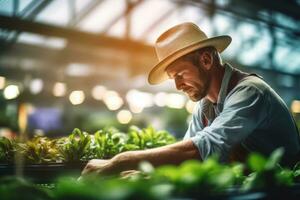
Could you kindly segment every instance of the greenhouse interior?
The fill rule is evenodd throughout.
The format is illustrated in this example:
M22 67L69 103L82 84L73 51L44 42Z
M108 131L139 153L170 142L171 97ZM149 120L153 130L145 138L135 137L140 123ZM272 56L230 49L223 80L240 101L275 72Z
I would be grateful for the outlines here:
M0 199L37 199L41 200L76 199L110 200L131 199L155 200L204 199L244 200L275 199L300 199L300 1L236 0L0 0Z

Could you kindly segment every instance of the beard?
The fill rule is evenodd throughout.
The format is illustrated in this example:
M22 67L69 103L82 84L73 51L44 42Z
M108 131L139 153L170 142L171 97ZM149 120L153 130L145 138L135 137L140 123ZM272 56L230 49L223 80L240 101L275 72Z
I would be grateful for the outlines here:
M199 80L203 81L202 82L202 84L197 87L193 88L190 89L186 92L189 97L192 101L196 102L200 100L206 96L207 95L210 84L209 85L211 78L209 71L204 70L201 65L198 67L199 73Z

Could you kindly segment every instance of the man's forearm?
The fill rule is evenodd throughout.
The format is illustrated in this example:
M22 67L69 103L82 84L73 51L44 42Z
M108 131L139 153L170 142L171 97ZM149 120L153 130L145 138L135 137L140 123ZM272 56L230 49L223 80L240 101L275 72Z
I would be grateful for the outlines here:
M152 149L136 151L131 151L122 153L116 156L111 160L114 167L114 171L118 171L118 172L127 170L136 169L141 161L147 161L156 166L167 164L173 164L177 165L186 160L191 159L200 159L199 150L196 148L191 140L185 140L169 145Z

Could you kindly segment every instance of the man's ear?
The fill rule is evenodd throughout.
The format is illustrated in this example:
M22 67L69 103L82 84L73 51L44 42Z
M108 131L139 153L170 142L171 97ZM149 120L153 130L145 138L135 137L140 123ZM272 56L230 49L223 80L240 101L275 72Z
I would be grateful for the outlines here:
M206 51L205 51L199 55L199 59L201 60L199 60L202 65L206 70L210 70L213 65L213 57L210 52Z

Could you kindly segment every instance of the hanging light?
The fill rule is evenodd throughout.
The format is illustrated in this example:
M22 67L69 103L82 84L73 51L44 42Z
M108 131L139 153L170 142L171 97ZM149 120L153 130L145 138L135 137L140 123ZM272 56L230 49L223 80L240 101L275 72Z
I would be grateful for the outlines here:
M18 86L16 85L8 85L4 90L4 98L7 99L14 99L19 96L20 92Z
M43 88L43 83L42 79L36 78L38 79L35 79L31 80L29 88L31 93L33 94L37 94L41 92Z
M109 110L117 110L124 104L123 100L116 91L107 91L104 95L103 99L105 104Z
M141 113L144 109L144 107L139 105L135 105L129 104L129 109L130 107L131 112L136 113Z
M118 121L122 124L127 124L131 121L132 117L132 115L130 111L128 110L122 110L117 113L117 117Z
M94 99L98 100L102 100L106 92L107 91L105 87L101 85L96 85L92 90L92 95Z
M54 85L53 90L53 95L57 97L60 97L65 96L66 92L66 88L67 88L65 83L60 82L56 82Z
M167 98L167 94L163 92L161 92L157 93L154 97L154 102L156 106L162 107L166 105Z
M79 90L77 91L72 91L69 97L70 102L74 105L78 105L83 103L85 98L85 95L83 91Z
M129 90L126 95L126 99L129 105L130 110L135 113L138 113L142 112L145 107L151 107L153 104L153 95L149 93L143 92L136 90Z
M180 109L182 109L184 107L185 103L185 97L182 95L175 93L171 93L167 95L167 100L166 105L171 108Z

